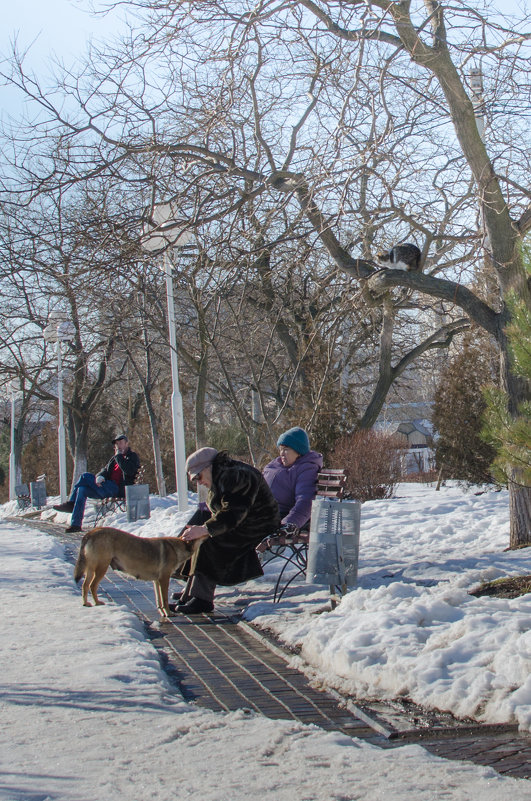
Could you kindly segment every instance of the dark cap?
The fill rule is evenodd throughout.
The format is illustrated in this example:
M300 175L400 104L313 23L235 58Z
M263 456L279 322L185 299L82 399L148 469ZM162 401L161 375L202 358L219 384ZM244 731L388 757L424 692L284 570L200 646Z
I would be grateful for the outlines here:
M123 434L120 434L112 440L112 444L114 444L119 441L122 440L128 440L127 436Z
M189 456L186 462L186 472L190 475L191 479L195 479L204 469L210 466L217 455L218 451L211 447L204 447L189 455Z

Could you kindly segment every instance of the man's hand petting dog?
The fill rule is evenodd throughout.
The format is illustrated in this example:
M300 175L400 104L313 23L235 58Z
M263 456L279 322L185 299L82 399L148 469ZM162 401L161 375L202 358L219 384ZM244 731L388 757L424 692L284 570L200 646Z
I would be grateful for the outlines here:
M181 539L182 539L186 542L191 542L196 540L205 539L209 537L208 529L204 526L193 525L186 528L181 535Z

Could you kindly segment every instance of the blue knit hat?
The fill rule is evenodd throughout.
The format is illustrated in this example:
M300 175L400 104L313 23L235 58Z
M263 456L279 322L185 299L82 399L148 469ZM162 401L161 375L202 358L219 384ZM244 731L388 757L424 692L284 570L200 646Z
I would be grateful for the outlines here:
M283 445L291 448L299 454L304 455L310 451L310 445L308 436L305 430L299 427L294 427L281 434L277 441L277 446Z

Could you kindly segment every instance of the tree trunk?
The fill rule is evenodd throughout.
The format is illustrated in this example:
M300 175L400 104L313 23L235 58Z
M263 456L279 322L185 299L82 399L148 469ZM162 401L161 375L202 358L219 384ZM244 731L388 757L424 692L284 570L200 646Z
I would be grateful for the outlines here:
M18 423L15 426L14 445L15 467L15 485L23 483L22 468L23 433L26 419L25 416L21 416Z
M525 486L522 481L519 468L513 467L508 470L509 486L510 532L510 549L531 545L531 487ZM518 407L525 400L529 400L529 389L528 382L511 372L511 359L508 348L504 327L500 326L502 329L500 335L500 354L502 386L507 393L509 414L514 418L518 413Z
M365 430L372 428L380 413L393 381L393 372L391 364L392 347L395 317L395 311L389 298L385 298L382 307L383 316L380 334L380 351L378 380L371 399L359 423L359 428Z
M510 548L513 549L531 545L531 488L519 485L517 472L513 470L510 475L509 492L510 524Z
M199 367L195 397L195 407L194 411L195 417L195 440L196 450L206 445L206 429L205 406L208 364L208 360L206 346L204 342L204 349L199 363Z
M73 472L71 486L71 490L83 472L87 472L88 464L88 426L86 423L82 423L80 427L75 431L74 436L75 447L73 457Z
M162 463L157 417L151 401L151 396L149 391L144 386L144 396L151 430L153 450L155 474L156 478L158 493L160 497L165 497L167 493Z

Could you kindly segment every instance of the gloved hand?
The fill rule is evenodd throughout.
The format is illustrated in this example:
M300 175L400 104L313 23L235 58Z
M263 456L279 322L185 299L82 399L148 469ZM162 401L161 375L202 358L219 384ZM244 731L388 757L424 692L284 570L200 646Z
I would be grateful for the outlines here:
M98 475L97 477L96 475L95 481L98 486L101 486L104 482L105 480L103 476L102 475Z
M295 524L291 523L287 523L281 525L279 529L279 534L283 536L290 537L294 536L299 533L299 528Z

